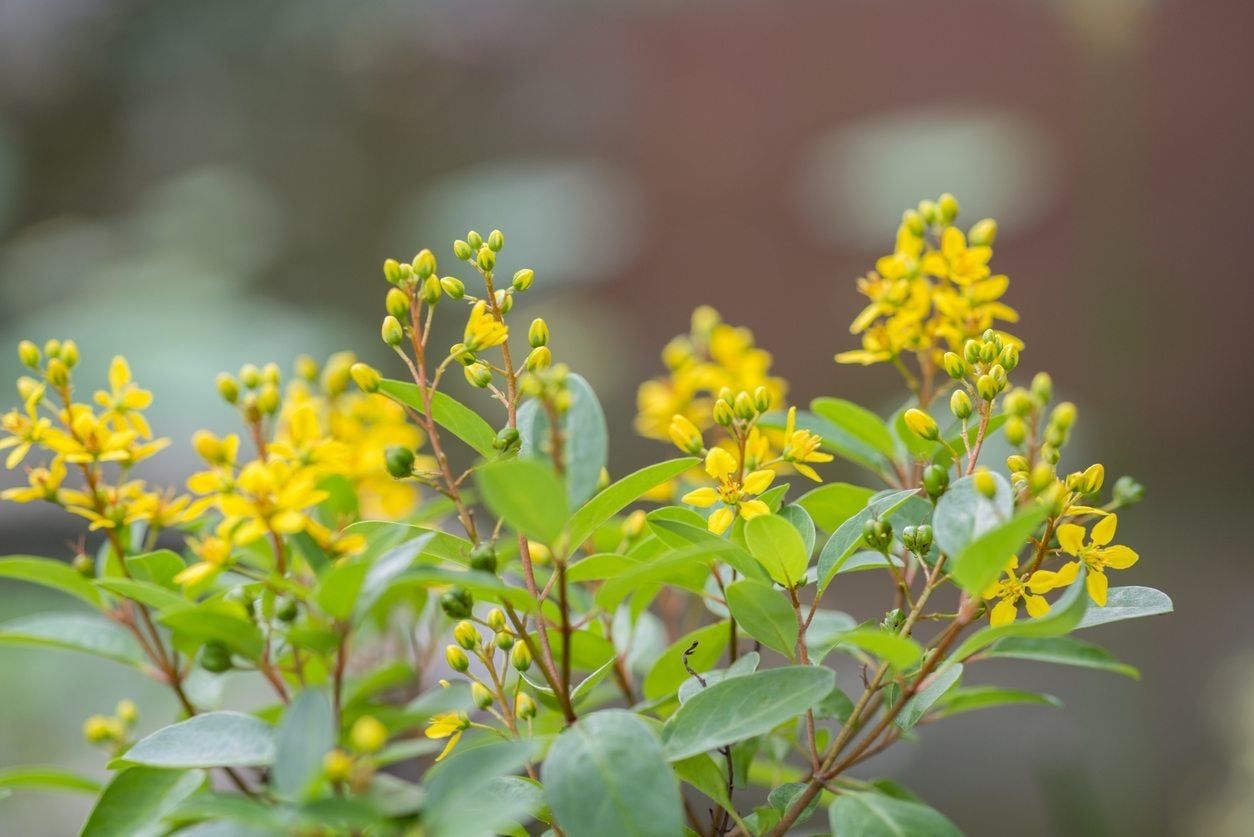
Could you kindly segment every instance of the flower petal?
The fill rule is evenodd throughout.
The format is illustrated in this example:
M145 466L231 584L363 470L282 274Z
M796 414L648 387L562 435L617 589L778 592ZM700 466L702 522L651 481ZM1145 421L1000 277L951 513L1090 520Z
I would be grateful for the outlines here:
M1073 556L1078 556L1083 545L1085 531L1083 527L1075 524L1064 524L1058 528L1057 534L1059 543L1063 551Z

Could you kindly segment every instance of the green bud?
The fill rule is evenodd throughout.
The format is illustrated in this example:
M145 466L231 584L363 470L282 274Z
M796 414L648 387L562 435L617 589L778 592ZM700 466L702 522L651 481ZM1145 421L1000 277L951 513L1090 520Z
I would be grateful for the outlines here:
M71 565L75 572L84 577L92 579L95 575L96 567L95 562L91 557L80 553L75 556Z
M548 346L540 346L533 349L526 358L524 365L528 371L541 371L548 368L552 363L552 353Z
M515 714L519 719L526 720L533 719L537 711L537 706L533 699L524 692L520 692L516 697L515 706Z
M420 280L426 280L434 274L437 268L437 259L432 251L424 248L413 258L412 267L414 272Z
M721 426L726 427L730 426L735 420L735 415L732 406L725 399L716 401L712 411L714 421Z
M951 395L950 404L950 408L953 415L960 420L964 420L970 417L973 412L973 405L967 393L963 390L957 390Z
M1031 471L1029 478L1029 486L1030 490L1034 495L1038 494L1055 483L1056 479L1054 469L1050 464L1043 462L1039 462Z
M495 253L489 247L481 247L478 251L476 261L479 268L485 272L490 272L495 267L496 261Z
M999 391L998 385L995 379L989 374L984 374L979 377L976 384L976 388L978 393L983 400L991 402L995 399Z
M281 396L278 387L271 383L266 383L259 391L257 395L257 405L261 412L267 415L272 415L278 412L281 404Z
M468 242L458 239L453 244L453 251L458 260L469 261L474 257L474 250Z
M410 302L408 294L397 288L393 288L389 290L385 300L385 309L389 315L398 320L408 316L410 308Z
M297 601L289 597L285 597L276 602L275 616L282 622L289 623L295 620L299 613L299 607Z
M319 366L316 360L308 355L302 355L297 357L294 366L294 370L298 378L307 382L315 382L320 372Z
M1003 401L1003 408L1005 412L1014 416L1025 417L1031 412L1033 405L1032 396L1020 386L1008 392Z
M937 203L937 208L939 216L944 223L951 223L957 216L959 212L959 204L955 197L949 193L944 193L940 197Z
M880 624L881 629L885 631L895 633L899 631L904 624L907 617L900 608L895 608L886 612Z
M940 434L939 428L935 420L927 413L917 408L911 408L905 412L903 419L908 428L916 435L925 440L933 441L938 439Z
M414 452L405 446L388 446L385 451L385 464L390 475L397 479L403 479L412 476L413 465L415 460Z
M462 674L469 669L469 660L462 648L456 645L447 645L445 653L445 659L451 669Z
M530 288L533 284L535 274L533 269L525 268L517 271L514 275L512 282L513 289L518 292L524 292Z
M452 619L465 619L471 616L473 604L473 597L469 590L459 585L453 585L441 595L440 604L444 613Z
M1113 498L1116 505L1120 507L1129 506L1140 502L1144 497L1144 487L1130 476L1125 475L1118 478L1113 487Z
M997 494L997 485L996 480L992 473L986 468L979 468L973 476L973 484L977 491L986 498L991 499Z
M927 553L933 542L933 529L931 525L923 524L916 527L916 534L915 538L916 548L916 553L922 555Z
M493 252L498 252L504 247L504 237L502 232L498 229L494 229L489 235L487 239L487 245Z
M24 340L19 343L18 350L19 359L22 364L30 368L37 368L41 360L41 354L39 348L32 342L28 340Z
M479 632L471 622L467 620L462 620L456 624L453 630L453 635L457 643L464 649L469 651L474 649L479 645L481 638Z
M1039 454L1042 459L1051 465L1055 465L1059 462L1061 455L1058 447L1047 442L1041 446Z
M534 349L548 344L550 336L548 327L545 321L541 318L536 318L532 323L529 329L528 336L529 343Z
M484 242L480 234L476 231L470 230L467 234L466 240L473 249L478 250L483 247Z
M464 366L468 366L477 361L477 354L463 343L457 343L451 346L449 354Z
M386 279L389 283L396 284L400 282L402 278L401 266L397 260L389 258L383 263L383 272Z
M934 500L942 495L947 489L949 485L949 476L948 469L938 464L931 464L924 469L922 484L929 496Z
M494 698L491 692L482 684L476 681L471 684L471 694L473 702L479 709L484 710L491 706L494 702Z
M444 276L439 281L442 289L452 300L461 300L465 295L465 284L459 279L452 276Z
M917 210L912 209L908 209L903 212L902 221L902 225L906 227L910 233L916 236L923 236L926 230L926 226L922 217Z
M863 537L867 544L873 549L884 552L892 545L892 529L891 524L884 520L878 519L870 519L863 524Z
M494 449L501 451L508 451L517 447L520 443L520 435L517 429L509 427L501 429L494 439L493 445Z
M532 666L532 656L525 642L518 642L513 647L511 654L511 663L516 670L521 671L526 671Z
M1004 425L1003 430L1006 439L1011 445L1016 446L1022 445L1026 439L1027 433L1027 428L1023 419L1017 416L1010 416Z
M486 365L480 362L475 362L464 367L464 374L468 382L473 386L477 388L485 388L491 384L492 378L492 373L490 368Z
M970 368L964 359L955 352L950 351L945 353L943 357L943 366L947 374L952 378L956 380L962 380L969 374Z
M486 620L487 624L495 631L500 631L504 629L506 625L506 617L503 611L499 608L494 608L488 612Z
M917 208L919 214L926 224L930 225L936 223L938 219L938 211L936 203L933 201L924 199L920 201Z
M1042 404L1047 403L1052 399L1052 379L1046 372L1039 372L1034 377L1031 384L1031 392Z
M498 564L495 549L490 543L480 543L473 548L470 554L469 565L472 570L494 574L496 573Z
M973 339L967 341L964 345L964 358L968 364L974 364L979 362L981 358L982 343Z
M200 666L206 670L215 673L221 673L232 668L231 652L222 642L210 639L202 648L200 654Z
M442 286L440 280L434 276L429 276L424 282L422 288L422 298L425 303L432 306L436 305L439 301L442 294Z
M1019 349L1014 344L1009 344L1004 347L999 355L998 362L1007 372L1012 372L1018 366L1020 358Z
M1007 457L1006 463L1008 470L1014 473L1027 472L1029 468L1029 462L1025 456L1019 454L1015 454Z
M400 346L404 339L404 329L400 321L397 316L393 314L389 314L383 319L381 327L381 339L389 346L394 348Z
M986 218L979 221L971 227L968 235L968 239L971 246L990 246L994 243L998 230L997 222L991 218Z
M735 396L734 403L734 411L736 416L744 420L751 420L758 414L752 398L749 393L741 391Z
M1104 466L1099 463L1091 465L1083 473L1083 479L1081 489L1084 494L1094 494L1099 491L1104 483Z
M1050 416L1050 423L1064 430L1069 430L1074 424L1077 413L1075 405L1070 402L1062 402L1055 407Z
M993 363L996 359L1000 350L994 342L989 341L982 343L980 349L980 360L986 363Z
M378 391L381 376L378 371L366 364L359 362L353 364L350 368L350 374L353 380L364 393L373 393Z
M514 634L507 630L499 630L494 637L494 642L497 647L507 652L514 647L516 641Z
M261 373L258 367L250 363L242 366L239 372L239 380L247 389L256 389L261 383Z
M227 373L223 372L216 377L215 382L218 391L221 397L228 403L235 404L239 397L239 387L234 377Z
M765 412L770 408L771 402L771 397L769 391L763 386L759 386L754 391L752 395L755 409L760 413Z

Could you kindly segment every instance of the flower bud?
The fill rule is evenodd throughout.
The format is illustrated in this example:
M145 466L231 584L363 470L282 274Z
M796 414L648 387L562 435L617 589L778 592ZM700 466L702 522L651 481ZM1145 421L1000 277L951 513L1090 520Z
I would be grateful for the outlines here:
M1034 495L1038 494L1055 483L1056 479L1053 467L1049 463L1041 462L1034 466L1030 473L1029 482L1029 489Z
M956 380L960 380L966 377L970 370L969 366L961 356L954 352L950 351L945 353L942 360L944 369L949 376Z
M506 617L503 611L499 608L492 608L487 615L486 620L489 627L496 631L502 631L506 626Z
M495 550L490 543L482 543L475 546L470 553L469 566L473 570L492 574L496 573L498 564Z
M489 235L486 242L488 247L494 252L498 252L504 247L504 237L502 232L498 229L494 229Z
M388 738L388 731L385 725L372 715L364 715L356 720L350 730L349 740L355 750L365 753L373 753L379 751L386 745Z
M1007 372L1012 372L1019 365L1020 355L1018 347L1013 344L1008 344L1002 350L998 358L998 363Z
M39 348L32 342L28 340L24 340L19 343L18 354L21 363L30 368L37 368L41 360L41 354Z
M677 413L673 418L668 430L669 436L678 449L686 453L697 455L704 449L703 437L699 429L689 419Z
M741 391L735 397L733 406L736 416L744 420L751 420L758 414L752 398L749 393Z
M124 699L117 704L115 711L116 716L124 723L129 726L134 724L138 720L139 712L137 705L132 700Z
M1003 401L1003 408L1005 412L1014 416L1025 417L1031 412L1033 405L1033 400L1028 391L1020 387L1016 388L1007 393Z
M866 543L873 549L884 552L892 545L892 527L887 521L879 519L868 519L863 526L863 537Z
M478 250L483 247L484 242L480 234L474 230L470 230L467 234L466 240L470 246L476 250Z
M494 637L494 642L497 647L507 652L514 647L516 640L514 634L507 630L499 630Z
M949 476L948 469L938 464L932 464L924 468L922 484L929 496L934 500L943 494L949 486Z
M964 358L968 364L974 364L980 361L980 357L982 345L979 341L973 339L967 341L964 345Z
M78 364L80 357L76 342L72 340L65 340L62 346L59 358L69 368L73 368Z
M359 362L353 364L350 368L350 374L353 380L364 393L373 393L378 391L381 377L377 370L364 363Z
M415 459L414 452L405 446L388 446L385 451L385 463L388 473L396 479L404 479L412 476L413 466Z
M1026 425L1022 418L1015 416L1011 416L1006 422L1003 429L1006 439L1011 445L1016 446L1022 445L1026 439L1027 431Z
M886 612L880 623L881 630L888 632L895 633L899 632L906 620L907 616L900 608L895 608Z
M259 405L257 392L250 392L244 395L241 405L241 412L245 420L250 423L254 423L258 422L263 418L264 414Z
M239 387L234 377L228 373L224 372L217 375L215 382L219 395L228 403L233 404L237 402L239 395Z
M517 271L514 275L512 282L513 289L518 292L524 292L532 286L535 274L533 269L525 268Z
M1006 370L998 363L994 363L990 368L988 374L992 377L998 388L998 392L1004 390L1008 383Z
M924 199L920 201L917 208L919 214L926 224L930 225L936 223L938 219L938 214L936 202Z
M993 363L996 359L1000 351L995 342L987 341L980 346L980 360L986 363Z
M1100 490L1104 482L1104 466L1100 464L1093 464L1083 472L1082 491L1086 494L1095 494Z
M506 427L499 431L494 439L493 445L494 449L501 451L509 451L519 446L520 442L520 434L516 428Z
M387 345L394 348L400 346L404 339L404 330L402 325L397 316L390 314L383 319L381 327L381 338Z
M1029 462L1025 456L1018 454L1007 456L1006 464L1009 471L1015 473L1027 472L1029 469Z
M397 288L393 288L388 291L385 301L385 308L388 314L394 318L399 320L408 316L410 309L410 302L409 295Z
M465 284L459 279L452 276L444 276L439 281L442 289L452 300L461 300L465 295Z
M524 365L525 369L529 371L541 371L548 368L552 363L552 353L548 346L540 346L533 349L526 358Z
M1052 397L1052 379L1046 372L1039 372L1034 377L1031 383L1031 393L1043 404L1049 402Z
M997 222L991 218L986 218L979 221L971 227L968 235L968 239L971 246L990 246L994 243L998 230Z
M529 344L534 348L545 346L549 341L550 335L547 323L541 318L536 318L532 323L529 329L528 336Z
M1070 402L1062 402L1055 407L1050 416L1050 423L1065 431L1070 429L1074 424L1077 414L1075 405Z
M282 374L278 364L274 362L269 362L261 369L262 380L264 384L273 385L277 387L281 382Z
M532 656L526 642L518 642L513 647L511 654L511 663L514 668L519 671L526 671L532 666Z
M264 415L273 415L278 412L281 404L281 396L277 386L268 382L258 391L256 402L258 408Z
M979 468L973 476L973 484L977 491L986 498L991 499L997 494L997 485L996 480L992 473L986 468Z
M121 737L122 732L118 727L116 720L102 715L93 715L84 722L82 729L83 736L89 743L98 744L117 739Z
M450 348L449 354L464 366L467 366L477 361L477 354L464 343L460 343L453 344Z
M466 672L469 667L469 660L462 648L456 645L447 645L445 653L445 659L450 668L457 672L462 673Z
M323 773L327 780L333 783L340 783L346 781L352 772L353 764L353 758L341 749L333 749L325 755L322 761Z
M231 652L221 641L212 640L205 643L201 649L199 661L202 668L213 673L220 673L228 670L232 667Z
M963 390L957 390L951 395L950 404L950 408L953 415L960 420L964 420L970 417L973 411L973 405L967 393Z
M933 441L939 439L939 427L933 418L927 413L917 408L910 408L904 415L904 421L909 429L916 435L925 440Z
M916 209L908 209L903 212L902 223L912 235L919 237L923 236L926 231L926 227L923 219Z
M932 526L927 524L922 524L916 527L915 544L915 552L921 555L925 554L930 548L933 542L934 536Z
M1141 501L1144 496L1144 487L1133 478L1127 475L1117 478L1113 488L1113 498L1116 505L1121 507L1132 505Z
M1056 465L1060 459L1060 451L1058 447L1047 442L1041 446L1039 454L1042 460L1051 465Z
M754 406L759 413L765 412L771 407L771 395L765 386L759 386L754 390L753 395Z
M731 404L725 400L716 401L712 411L714 421L721 426L726 427L730 426L735 420L735 415Z
M474 255L474 251L468 242L458 239L453 244L453 252L457 258L464 261L468 261L472 259Z
M495 253L489 247L481 247L478 251L476 259L476 263L481 270L485 272L489 272L495 267L496 261Z
M389 258L384 261L383 268L383 272L387 281L392 284L398 284L402 278L401 266L396 259Z
M473 604L473 596L467 589L458 585L451 587L442 594L440 600L441 608L446 615L454 619L465 619L471 616Z
M239 371L239 380L247 389L256 389L261 383L261 373L259 368L255 364L247 363L242 366Z
M425 280L432 276L436 270L437 266L437 261L434 254L431 250L423 248L414 258L412 264L414 272L420 280Z
M485 710L493 704L494 700L492 693L481 683L476 681L471 684L471 695L474 703L480 710Z
M520 692L516 697L515 706L515 713L518 718L524 720L531 720L536 714L537 710L537 706L533 699L524 692Z
M454 639L464 650L473 650L479 645L481 638L479 633L475 626L468 620L462 620L455 625L453 632Z
M995 379L989 374L984 374L977 379L976 388L978 393L983 400L991 402L995 399L999 391L998 385Z
M490 368L486 365L480 362L475 362L465 366L463 371L467 381L473 386L477 388L485 388L491 384L492 378L492 373Z
M295 373L298 378L307 382L315 382L320 372L319 366L316 360L308 355L299 355L296 360L294 366Z
M55 387L63 387L68 384L70 375L68 367L58 358L53 358L47 362L46 375L48 383Z
M959 212L959 204L955 197L949 193L944 193L940 197L937 203L937 210L941 220L945 223L951 223L957 216Z
M75 556L71 564L72 569L80 575L86 578L92 578L95 576L96 566L95 561L90 557L81 553Z
M442 286L440 280L434 276L429 276L424 282L422 286L422 298L425 303L431 306L436 305L439 301L442 294Z

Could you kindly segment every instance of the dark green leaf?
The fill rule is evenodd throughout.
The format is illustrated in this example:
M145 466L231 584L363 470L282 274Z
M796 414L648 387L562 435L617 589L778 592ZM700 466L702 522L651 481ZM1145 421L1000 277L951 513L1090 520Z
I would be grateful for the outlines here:
M939 812L927 805L898 799L878 793L845 791L829 808L830 823L833 834L861 837L963 837L957 827Z
M161 821L163 816L199 789L205 781L205 774L199 770L182 771L153 769L138 767L122 771L113 778L97 802L81 832L79 837L155 837L166 833L167 828Z
M751 579L742 579L726 587L726 602L731 613L745 633L792 660L794 659L798 634L796 615L784 592Z
M467 444L485 458L492 458L497 454L494 446L496 431L474 411L444 393L435 391L432 400L432 416L437 423ZM420 390L415 384L387 379L380 381L379 391L424 414L425 406Z
M1139 679L1138 669L1117 660L1105 648L1068 637L1059 636L1034 638L1028 637L1010 637L999 641L986 651L984 656L1021 659L1103 670Z

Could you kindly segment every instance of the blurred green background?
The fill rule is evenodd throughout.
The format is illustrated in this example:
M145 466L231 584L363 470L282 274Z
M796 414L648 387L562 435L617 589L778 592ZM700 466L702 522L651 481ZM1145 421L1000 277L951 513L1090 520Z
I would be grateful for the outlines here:
M1002 222L994 265L1013 279L1007 302L1024 312L1024 375L1044 367L1082 413L1070 464L1104 461L1110 478L1130 472L1147 485L1148 501L1122 516L1120 534L1143 555L1129 582L1159 587L1176 598L1175 616L1115 625L1091 636L1143 670L1142 683L1103 674L998 662L977 677L1057 694L1070 707L964 715L877 759L871 772L896 777L942 808L970 835L1246 835L1254 811L1254 647L1251 550L1238 525L1249 501L1251 392L1244 352L1233 348L1254 298L1241 252L1254 190L1252 4L1245 0L953 0L949 2L504 2L0 0L0 345L72 335L100 377L114 352L128 353L138 379L158 393L153 422L177 443L148 470L155 480L179 481L192 463L187 438L196 426L229 427L231 417L214 395L212 375L240 364L350 347L381 363L382 259L431 246L449 263L448 243L469 228L506 231L505 267L535 266L539 278L519 317L543 310L554 331L553 349L592 381L610 414L616 472L669 453L631 434L635 384L660 370L657 352L703 301L754 331L793 386L792 401L833 393L889 411L900 397L891 371L834 366L832 353L855 345L846 326L860 306L852 281L889 248L901 209L947 189L959 196L967 222L992 214ZM157 687L70 654L0 648L0 765L55 761L102 773L103 759L79 739L80 720L134 695L151 729L174 712ZM68 556L79 531L51 509L0 507L0 552ZM0 800L0 833L73 834L88 802L34 794ZM0 586L0 617L50 604L30 587ZM0 380L18 375L16 356L4 350Z

